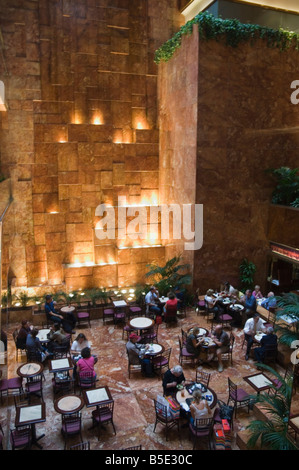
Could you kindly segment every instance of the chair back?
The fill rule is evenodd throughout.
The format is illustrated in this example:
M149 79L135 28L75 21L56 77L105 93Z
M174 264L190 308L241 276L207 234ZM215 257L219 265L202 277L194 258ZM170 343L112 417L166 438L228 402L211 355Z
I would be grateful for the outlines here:
M269 344L271 345L265 345L264 352L264 356L263 361L266 362L275 362L277 357L278 351L277 345L273 345Z
M196 372L196 383L200 383L206 387L207 388L208 388L210 380L210 378L211 374L207 372L202 371L197 369Z
M20 330L16 329L13 331L13 337L15 344L17 343L17 339L19 331Z
M160 403L155 399L154 398L154 402L156 417L159 419L163 419L161 420L166 421L170 419L168 416L167 410L167 406L166 406L161 403Z
M83 442L69 447L69 450L90 450L90 442L88 441L84 442Z
M181 328L182 339L182 343L185 344L186 344L187 340L187 333L182 329Z
M23 426L19 426L16 428L12 430L10 430L10 439L12 447L13 450L19 448L29 447L31 446L32 438L32 433L31 426L29 425L25 425Z
M62 428L65 434L69 435L79 433L81 430L81 415L80 411L75 413L70 414L72 415L62 415Z
M237 385L233 383L229 377L228 377L229 395L230 398L234 401L238 400L237 399Z
M78 373L78 384L80 388L85 389L91 388L95 387L96 379L96 378L93 372L91 371L82 371Z
M194 424L193 426L196 430L201 432L205 434L207 434L212 431L211 430L214 422L213 418L198 418L194 420Z

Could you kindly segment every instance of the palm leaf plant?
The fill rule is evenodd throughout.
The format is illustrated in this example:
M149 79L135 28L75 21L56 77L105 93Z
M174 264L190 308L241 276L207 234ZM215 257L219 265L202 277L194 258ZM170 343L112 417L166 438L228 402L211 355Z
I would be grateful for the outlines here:
M254 275L256 271L256 267L254 263L247 260L247 258L244 258L241 263L239 267L240 278L241 286L241 290L253 289L254 281Z
M156 286L159 291L160 295L166 296L169 291L173 289L177 286L181 288L185 285L189 285L191 282L191 277L189 273L186 273L190 266L187 264L180 264L181 259L181 255L179 255L174 257L167 261L165 265L161 267L155 264L151 264L147 265L149 269L145 276L151 279L151 282Z
M299 296L294 293L287 293L276 298L279 309L276 314L276 319L278 320L285 315L289 316L290 320L293 320L292 327L291 329L288 324L276 324L275 330L278 334L279 342L287 346L291 347L293 342L299 340Z
M299 195L299 179L298 168L292 169L288 167L283 167L276 169L270 169L266 172L271 173L276 180L276 186L272 194L272 203L277 204L287 205L291 205L296 199Z
M288 426L292 396L293 384L293 378L286 380L277 372L270 367L264 364L258 364L258 367L265 369L275 376L281 384L281 387L277 390L274 385L270 387L270 393L262 393L254 397L254 402L262 404L264 410L267 414L268 420L253 420L247 427L251 434L247 444L248 448L254 448L259 440L261 448L266 448L269 450L298 450L288 433ZM275 392L271 394L271 389Z

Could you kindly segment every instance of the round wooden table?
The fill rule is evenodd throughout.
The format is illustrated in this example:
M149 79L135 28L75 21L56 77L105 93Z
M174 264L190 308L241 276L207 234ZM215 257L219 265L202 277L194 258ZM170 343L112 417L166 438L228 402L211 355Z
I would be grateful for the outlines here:
M217 402L217 396L215 392L215 391L210 388L209 388L205 391L207 392L202 392L202 397L207 400L208 403L211 409L214 408ZM187 389L188 387L184 387L183 392L184 396L182 396L182 390L178 390L176 394L176 400L181 404L186 403L186 399L188 398L192 398L192 394L189 393Z
M140 332L142 330L146 330L150 328L154 325L155 321L151 319L146 317L137 317L130 320L129 324L131 328L139 331Z
M77 395L72 394L74 395L66 395L59 398L54 402L54 410L61 414L70 414L75 413L81 410L83 407L85 403L83 398Z
M36 362L29 362L24 364L23 364L17 369L17 373L20 377L25 378L27 378L35 376L40 374L43 372L44 368L43 364Z
M61 312L66 314L69 313L73 313L75 311L75 307L73 306L64 306L66 307L62 307L60 310Z
M164 352L165 351L165 347L164 346L160 344L155 343L149 346L151 347L145 352L145 356L153 357Z
M199 332L197 336L198 339L198 337L207 336L209 332L206 328L200 327L197 328L199 328ZM191 334L193 329L197 327L195 327L193 327L188 330L188 335Z

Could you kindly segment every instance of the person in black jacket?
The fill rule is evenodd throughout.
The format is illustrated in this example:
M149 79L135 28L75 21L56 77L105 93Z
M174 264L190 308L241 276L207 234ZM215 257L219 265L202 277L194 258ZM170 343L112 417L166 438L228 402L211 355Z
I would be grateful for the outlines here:
M185 377L183 373L183 370L181 366L177 365L178 366L175 366L171 369L167 370L164 375L162 384L163 386L163 392L165 396L174 395L176 394L177 390L177 385L180 384L185 385Z
M277 342L278 342L276 333L275 335L273 327L269 327L267 330L267 334L262 337L260 343L260 347L254 349L254 353L255 359L258 362L263 362L264 359L265 349L267 345L272 345L277 347Z

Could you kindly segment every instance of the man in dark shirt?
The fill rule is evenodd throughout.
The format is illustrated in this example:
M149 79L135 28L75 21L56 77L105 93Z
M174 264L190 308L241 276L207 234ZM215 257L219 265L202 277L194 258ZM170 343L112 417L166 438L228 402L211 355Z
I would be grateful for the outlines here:
M163 392L165 396L174 395L176 394L177 390L177 385L180 384L185 385L185 378L183 372L183 370L181 366L177 365L170 369L165 372L162 385L163 385Z
M272 345L277 347L277 342L278 342L276 333L275 335L273 327L269 327L267 330L267 334L262 337L260 343L260 347L254 349L254 353L255 359L258 362L263 362L264 358L265 350L267 345Z
M45 312L48 320L52 321L54 323L62 324L62 326L65 332L74 334L76 333L72 330L75 326L76 322L76 320L73 314L72 315L71 313L72 317L69 316L71 314L68 314L68 319L66 319L55 310L54 303L51 295L46 295Z
M221 324L220 324L215 327L213 334L212 332L212 339L216 345L216 352L215 350L218 360L218 372L222 372L223 370L222 354L226 353L229 351L230 345L230 339L228 335L224 330Z
M243 325L246 323L247 319L253 316L253 315L256 311L256 298L252 295L252 290L248 289L245 293L245 296L241 299L241 303L243 303L244 307L245 307L242 313L242 319Z

